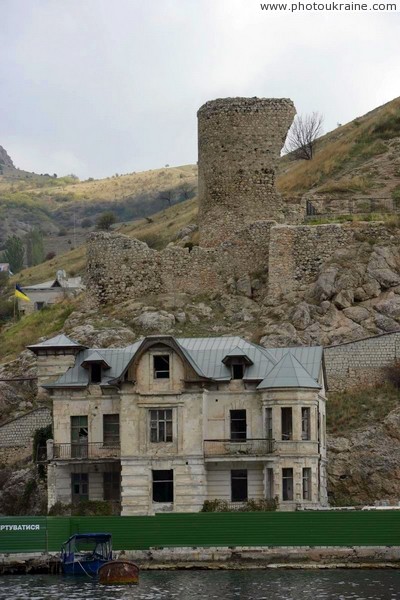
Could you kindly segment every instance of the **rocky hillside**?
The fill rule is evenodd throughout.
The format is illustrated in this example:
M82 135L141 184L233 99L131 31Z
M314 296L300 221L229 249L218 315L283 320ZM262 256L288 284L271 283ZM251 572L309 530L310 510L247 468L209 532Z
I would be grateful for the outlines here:
M4 170L15 169L14 165L12 160L5 149L1 146L0 147L0 174L2 174Z

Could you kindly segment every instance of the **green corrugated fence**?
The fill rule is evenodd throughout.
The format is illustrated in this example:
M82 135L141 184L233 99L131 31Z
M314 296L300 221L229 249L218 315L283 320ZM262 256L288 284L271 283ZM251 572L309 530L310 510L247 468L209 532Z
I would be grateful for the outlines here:
M328 511L280 513L269 512L265 513L176 513L151 516L113 517L0 517L0 553L57 551L65 540L74 533L107 532L113 534L113 549L118 550L147 549L153 547L259 546L400 546L400 511L387 510L383 511L360 511L338 512Z

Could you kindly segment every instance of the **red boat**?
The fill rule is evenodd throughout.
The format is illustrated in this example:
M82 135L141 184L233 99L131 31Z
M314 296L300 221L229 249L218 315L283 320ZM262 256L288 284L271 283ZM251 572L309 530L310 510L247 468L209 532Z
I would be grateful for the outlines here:
M139 584L139 567L131 561L121 559L123 560L113 560L100 566L98 570L99 582L106 585L115 584Z

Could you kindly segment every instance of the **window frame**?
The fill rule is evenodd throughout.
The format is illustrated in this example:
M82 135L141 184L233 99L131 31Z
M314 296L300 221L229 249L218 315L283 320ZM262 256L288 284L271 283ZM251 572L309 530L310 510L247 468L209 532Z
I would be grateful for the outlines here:
M104 501L121 502L121 475L120 471L103 471L103 497Z
M266 407L265 410L265 431L266 439L271 440L273 439L273 414L272 407Z
M119 447L120 443L120 417L119 413L108 413L103 415L103 446ZM111 426L117 427L118 431L114 433L106 430ZM114 418L115 422L106 422L107 420L110 421L110 417Z
M311 407L301 407L301 437L302 441L311 441Z
M102 379L102 366L100 362L91 362L89 371L90 377L90 383L93 384L97 385L101 383Z
M78 472L79 473L71 473L71 503L76 504L82 501L89 501L89 472L84 473ZM79 492L75 493L74 489L75 484L79 486ZM83 491L86 486L86 492Z
M152 354L153 370L153 380L159 380L170 379L171 369L171 354L167 353ZM157 368L156 362L161 360L165 360L165 364L169 364L167 369L162 369L161 367L166 365L161 364Z
M152 469L152 503L170 504L174 503L174 469ZM160 489L162 483L164 487L163 493L170 498L168 499L156 499L156 489L159 493ZM154 477L156 473L161 475L157 475L160 479ZM162 476L165 479L161 479ZM160 494L160 498L161 496L164 494Z
M156 443L171 443L174 441L173 422L173 417L174 413L172 408L151 408L149 411L149 433L150 431L149 439L151 444ZM153 436L153 431L156 434Z
M293 441L293 411L292 407L281 407L281 441ZM286 432L285 422L285 415L290 415L290 419L288 419L287 423L289 426Z
M294 468L282 468L282 501L293 501L294 497Z
M275 484L274 469L270 467L266 467L266 499L270 499L270 500L274 499L275 495Z
M248 499L248 469L231 469L230 473L231 475L231 502L246 502ZM240 486L239 482L245 482L245 489L243 488L244 493L240 493Z
M304 467L302 470L302 496L303 500L310 501L312 500L312 472L311 467Z
M232 409L229 411L230 419L230 441L247 441L247 413L246 409ZM241 423L244 424L244 429L239 429L236 431L234 431L233 424L237 424ZM233 418L233 413L244 413L244 417L238 418Z
M231 365L231 374L232 380L243 380L245 371L245 364L242 362L232 362ZM239 374L237 371L239 368Z

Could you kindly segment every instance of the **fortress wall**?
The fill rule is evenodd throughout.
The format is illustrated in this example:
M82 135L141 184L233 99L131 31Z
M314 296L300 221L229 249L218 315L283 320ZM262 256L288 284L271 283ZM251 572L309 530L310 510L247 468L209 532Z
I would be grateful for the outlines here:
M375 222L359 222L344 224L332 224L309 226L305 225L297 226L279 225L271 229L268 296L275 299L288 294L299 291L305 286L317 280L321 265L333 255L339 248L346 248L350 245L366 241L385 242L391 239L392 233L383 223Z
M385 368L392 365L395 361L400 359L400 332L393 332L352 342L329 347L324 349L328 387L330 391L342 391L353 388L357 388L384 383L387 378Z
M295 107L290 99L244 98L225 98L207 102L198 110L199 203L200 245L214 247L231 237L238 228L257 220L272 219L284 222L283 202L275 189L275 170L286 135L295 115Z
M159 252L151 249L144 243L119 234L99 233L92 234L89 239L86 282L89 295L95 297L99 303L108 303L120 297L139 298L148 294L178 291L196 295L211 292L224 291L230 279L267 271L268 266L270 230L276 224L273 220L253 223L237 232L234 238L223 243L216 248L194 247L190 253L188 248L170 246Z

